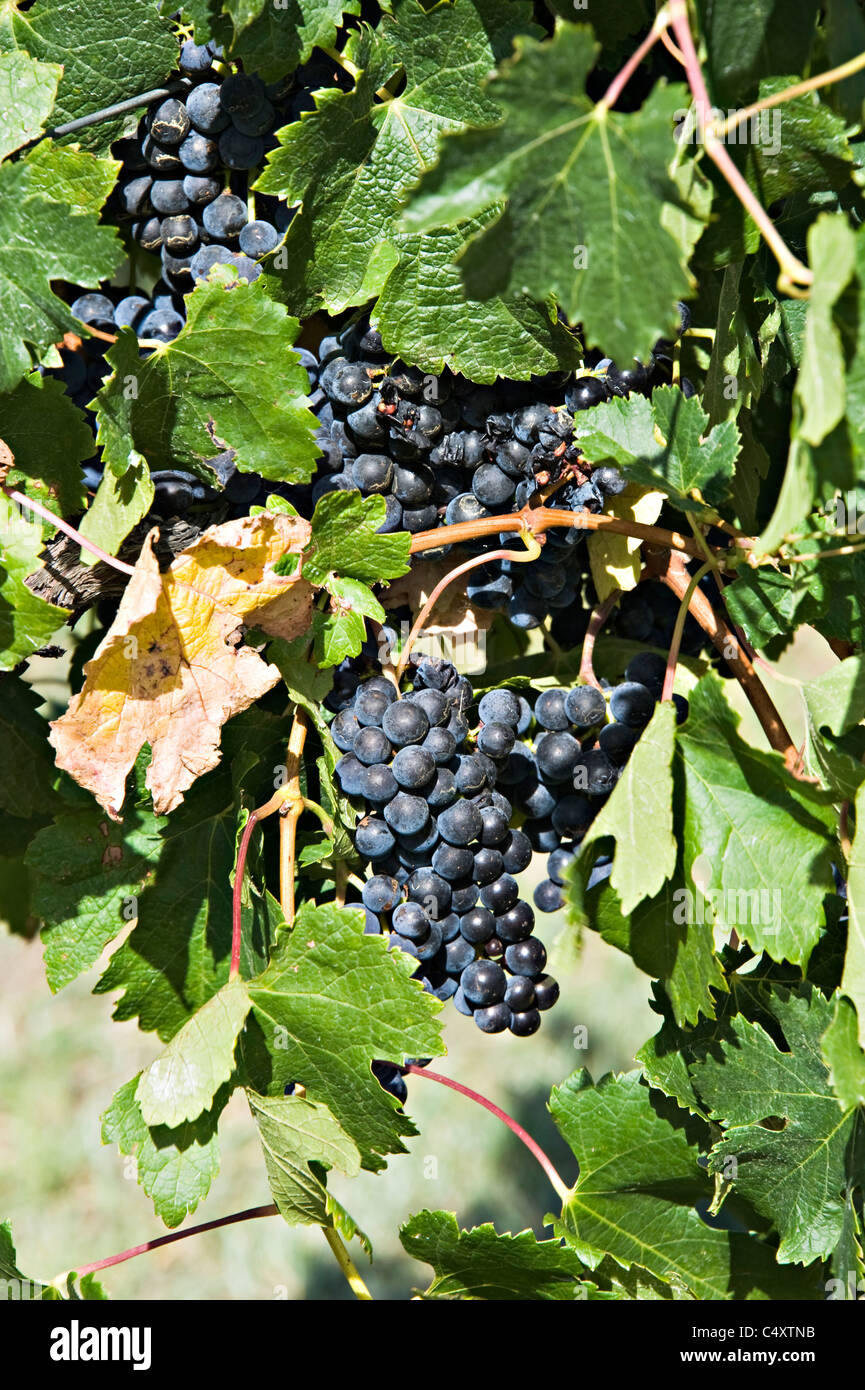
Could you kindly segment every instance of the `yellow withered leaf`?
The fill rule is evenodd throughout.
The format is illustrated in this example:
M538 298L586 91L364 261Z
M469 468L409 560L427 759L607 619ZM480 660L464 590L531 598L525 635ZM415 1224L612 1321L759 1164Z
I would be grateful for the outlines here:
M143 744L149 743L152 755L146 779L157 815L172 811L196 779L218 764L221 726L232 716L247 708L278 682L280 671L242 643L242 625L259 627L271 634L291 639L310 629L314 589L302 578L275 574L274 566L282 554L301 551L309 538L309 524L298 517L264 513L209 528L161 574L153 550L154 530L146 539L112 627L85 668L85 687L71 700L68 711L51 725L57 764L91 792L112 818L119 819L126 779Z

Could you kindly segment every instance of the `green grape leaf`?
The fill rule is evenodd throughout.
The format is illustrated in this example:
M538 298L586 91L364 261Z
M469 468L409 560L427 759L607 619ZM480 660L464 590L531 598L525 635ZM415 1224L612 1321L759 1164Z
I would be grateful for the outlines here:
M110 555L115 555L128 534L148 512L154 500L155 488L147 462L141 455L130 450L123 473L119 475L111 466L106 468L91 504L78 527L80 534ZM82 546L81 555L82 563L90 565L97 563L97 557Z
M152 871L137 900L138 916L134 930L114 954L93 992L100 994L124 990L114 1009L115 1019L137 1018L143 1031L154 1031L167 1043L197 1010L225 983L229 970L232 934L232 874L235 867L239 793L246 791L257 805L272 796L274 768L284 762L285 728L281 719L254 707L226 724L222 735L223 761L219 768L199 779L165 826ZM241 973L244 980L259 973L267 960L274 923L267 899L254 892L245 900L242 910ZM257 867L257 840L249 861L251 874Z
M433 1017L437 1004L408 979L411 963L397 951L388 952L383 939L363 934L364 915L357 910L303 904L291 932L281 933L267 969L248 985L259 1036L250 1022L242 1047L250 1084L258 1091L281 1094L287 1082L302 1082L310 1100L324 1102L361 1151L363 1167L374 1169L384 1166L381 1155L404 1151L402 1137L414 1133L414 1127L371 1074L370 1063L374 1058L400 1061L404 1055L438 1055L443 1049Z
M50 813L55 797L53 784L56 773L52 753L47 741L49 725L37 711L42 699L18 675L2 674L0 678L0 803L0 810L14 817L31 818Z
M77 0L40 0L23 14L16 6L6 6L0 18L0 49L7 51L24 50L37 60L61 65L63 74L54 111L54 121L58 126L160 85L176 65L177 47L170 24L158 15L158 6L135 0L88 0L85 7ZM104 149L124 131L124 120L113 118L75 132L71 139L91 149ZM139 112L128 113L125 124L135 128Z
M590 847L606 836L615 837L617 848L612 868L611 883L619 898L620 911L628 916L643 899L654 897L673 874L676 866L677 850L673 824L673 790L672 765L676 732L676 710L672 700L657 704L651 720L638 741L609 800L602 807L582 842L579 856L586 878L595 856L588 853Z
M403 1247L412 1258L432 1266L435 1275L422 1297L429 1300L546 1301L571 1301L582 1297L590 1299L610 1297L599 1293L595 1285L582 1283L585 1268L575 1254L558 1240L538 1241L531 1231L499 1234L491 1223L461 1231L455 1216L451 1212L422 1210L402 1226L399 1235Z
M775 0L697 0L700 30L709 51L707 74L715 100L728 104L750 95L759 78L768 74L804 72L813 39L818 7L817 0L785 0L782 22Z
M592 464L610 460L626 467L629 479L648 487L664 491L678 506L690 511L705 503L713 507L722 503L728 495L741 440L733 420L724 421L707 430L708 418L697 397L685 398L677 388L661 387L654 389L651 400L634 394L626 400L616 399L580 413L574 433L581 452Z
M582 322L589 344L601 344L614 359L645 358L655 340L675 328L675 302L689 293L689 280L681 249L661 221L665 204L679 204L679 194L666 169L674 153L671 137L674 114L684 105L681 86L655 87L640 110L626 114L597 110L584 89L598 52L590 30L560 23L551 43L518 38L516 59L501 69L485 93L502 108L504 118L491 127L452 134L442 142L439 162L423 179L402 217L406 231L422 231L459 224L496 204L507 204L505 213L473 242L461 261L469 296L487 299L492 293L527 294L542 302L553 294L571 322Z
M733 622L742 628L752 646L762 649L773 636L792 631L795 624L795 616L799 597L794 580L784 573L768 566L753 569L743 565L737 572L733 583L725 585L724 599Z
M135 1076L120 1088L102 1117L102 1143L115 1143L122 1154L134 1157L137 1167L137 1179L147 1196L152 1200L156 1213L169 1228L177 1227L207 1195L219 1170L218 1121L231 1092L228 1086L222 1088L212 1108L192 1122L187 1122L174 1129L163 1126L149 1128L144 1121L136 1097L139 1076Z
M858 1106L865 1107L865 1055L858 1042L856 1011L845 998L837 998L835 1017L822 1037L822 1054L829 1073L831 1083L842 1109L849 1110Z
M694 883L693 904L701 904L707 922L714 918L725 933L733 929L758 952L765 950L774 959L805 965L821 933L823 895L832 888L831 862L834 854L835 818L823 794L790 776L779 754L758 752L740 738L717 676L706 675L690 694L690 716L676 738L686 794L683 847L687 874Z
M139 895L154 878L163 843L159 829L167 824L137 805L126 813L123 822L112 822L96 807L66 812L36 835L25 860L33 876L33 909L46 923L43 940L48 985L54 992L63 988L96 962L107 944L137 915Z
M63 69L56 64L42 63L22 52L0 53L0 160L5 158L40 135L52 110Z
M320 498L313 513L311 538L303 558L303 576L312 584L327 587L333 574L368 585L395 578L407 572L411 538L408 533L381 535L376 529L385 521L385 500L379 496L363 498L358 491L333 491ZM351 536L351 546L346 547L346 538Z
M253 1117L258 1127L270 1188L281 1215L290 1224L310 1224L331 1225L327 1190L318 1170L322 1167L336 1170L349 1177L355 1177L360 1170L360 1156L356 1146L326 1105L297 1096L264 1097L249 1090L247 1094Z
M831 1087L820 1043L833 1018L833 1005L815 990L809 998L793 996L776 1002L775 1012L783 1030L787 1050L780 1050L761 1026L737 1017L729 1021L734 1038L691 1068L696 1087L725 1133L712 1150L710 1165L715 1172L734 1172L735 1189L775 1224L781 1237L778 1255L779 1263L805 1263L830 1256L841 1236L844 1218L843 1193L846 1187L865 1183L865 1167L862 1160L862 1115L852 1108L842 1109Z
M34 372L26 377L8 394L0 396L0 437L9 447L16 461L7 476L7 483L64 518L84 510L85 494L80 464L93 456L96 443L83 413L68 397L61 382Z
M814 275L805 324L804 349L796 390L802 413L799 431L808 444L818 445L843 418L845 407L845 357L840 331L833 312L838 301L854 274L856 262L856 239L844 215L824 214L818 218L808 232L809 263Z
M839 737L865 719L865 656L855 654L808 683L803 690L804 698L815 727L821 733L830 733Z
M304 316L323 303L333 312L364 303L376 294L399 257L394 242L397 216L407 193L423 172L435 163L439 133L490 124L499 116L499 108L479 82L510 50L513 35L530 23L530 7L521 0L461 0L426 11L413 0L402 0L374 33L365 30L352 59L361 70L353 91L319 93L316 111L278 132L281 146L271 154L257 187L301 206L286 235L282 291L295 311ZM402 69L406 85L394 99L377 102L375 93Z
M235 32L231 48L232 59L241 59L247 71L255 71L267 82L273 82L309 59L315 46L325 49L334 47L343 15L359 15L361 0L295 0L290 4L275 5L272 0L225 0L223 8L231 18Z
M827 1300L836 1301L842 1300L859 1301L865 1291L865 1262L862 1245L862 1225L857 1208L854 1192L847 1190L844 1201L844 1218L840 1237L832 1256L831 1264L833 1279L827 1281L825 1286Z
M711 1198L711 1183L697 1161L700 1151L688 1133L689 1124L671 1102L653 1096L635 1071L619 1077L606 1076L595 1086L586 1072L577 1073L551 1092L550 1109L558 1128L580 1163L580 1175L554 1229L593 1266L606 1253L627 1269L637 1264L667 1283L683 1285L699 1300L725 1300L731 1296L729 1234L705 1225L695 1209L696 1200Z
M455 229L443 229L413 236L401 235L394 240L401 257L385 283L378 300L375 317L386 347L428 372L439 373L446 367L479 383L495 381L497 375L521 378L576 366L580 356L579 343L557 319L554 308L539 304L522 295L496 296L484 302L465 297L459 269L454 263L461 248L491 220L489 213L472 219Z
M163 1051L140 1076L136 1096L143 1119L151 1127L161 1125L176 1129L182 1122L194 1120L210 1106L216 1093L230 1078L234 1070L234 1050L251 1005L245 983L236 975L203 1004L171 1040Z
M31 191L28 179L29 155L17 162L0 165L0 305L4 326L0 356L0 392L10 391L66 332L75 332L81 327L64 302L52 292L51 281L64 280L83 286L94 286L114 273L124 254L114 229L97 225L95 206L84 213ZM79 156L71 156L77 166Z
M152 469L183 468L213 481L205 461L226 447L235 450L237 467L276 480L302 482L310 478L319 452L313 435L318 423L306 405L308 377L292 347L299 323L268 298L260 280L252 284L201 283L186 300L187 323L176 339L141 360L133 330L121 330L117 344L105 355L114 371L97 395L96 411L107 466L121 475L136 454L146 457Z
M847 944L841 989L855 1004L859 1019L858 1032L860 1044L865 1045L865 783L858 790L855 803L856 815L856 830L851 847L848 865L848 882L847 895L849 919Z
M335 667L348 657L356 656L360 653L366 634L365 622L357 612L315 612L313 619L314 649L315 658L320 667L327 669Z
M0 670L11 670L34 651L45 645L69 616L68 610L50 604L32 592L24 581L43 566L40 557L43 545L41 524L29 520L10 499L0 495L0 633Z
M85 151L57 144L48 138L37 144L16 167L22 180L22 195L37 196L83 213L98 213L114 187L122 166L120 161L107 156L101 157Z

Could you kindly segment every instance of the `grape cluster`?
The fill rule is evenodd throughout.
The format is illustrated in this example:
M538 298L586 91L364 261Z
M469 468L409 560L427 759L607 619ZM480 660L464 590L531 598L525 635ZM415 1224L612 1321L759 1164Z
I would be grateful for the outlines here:
M498 775L499 784L506 789L515 809L523 815L522 831L534 851L548 854L547 877L534 891L534 905L542 912L554 912L563 906L565 877L578 846L618 780L663 691L666 662L661 655L643 651L630 660L623 682L603 689L589 684L543 690L536 698L533 711L524 696L520 697L519 735ZM676 694L677 716L681 722L687 715L687 702Z
M547 952L533 933L534 911L520 896L516 877L531 861L532 847L526 835L512 827L513 807L495 784L514 744L521 715L520 700L508 690L489 691L478 704L480 730L470 738L468 716L475 700L471 684L448 662L425 659L413 665L412 688L399 698L394 684L379 675L361 682L331 723L332 737L343 754L336 767L336 780L346 796L359 799L366 809L355 830L355 849L373 870L363 886L367 932L389 931L391 943L417 959L416 975L439 1000L450 999L485 1032L510 1031L519 1037L533 1034L558 996L558 984L544 973Z

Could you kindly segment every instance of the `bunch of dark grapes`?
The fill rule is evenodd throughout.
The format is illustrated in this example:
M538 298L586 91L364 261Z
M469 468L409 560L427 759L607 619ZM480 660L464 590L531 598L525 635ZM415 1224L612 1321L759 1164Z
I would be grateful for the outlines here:
M356 850L372 867L362 892L368 932L388 931L392 943L418 960L416 975L439 1000L450 999L485 1032L510 1031L519 1037L533 1034L558 995L558 984L544 973L547 952L533 933L534 913L521 898L515 876L527 868L533 851L526 835L512 826L513 807L495 783L516 739L521 710L519 699L507 690L489 692L479 702L480 731L471 737L467 715L475 702L472 686L447 662L426 659L413 666L412 688L398 697L394 684L380 675L361 681L330 727L342 755L335 773L341 790L367 808L355 831Z
M131 221L131 237L146 250L161 257L163 274L173 288L187 294L219 262L231 264L244 279L252 281L261 273L260 259L277 249L292 216L284 201L260 194L251 216L247 188L270 150L277 146L275 131L312 107L312 90L351 81L339 66L320 54L285 81L268 85L254 73L223 71L216 46L185 43L181 49L176 93L153 102L142 119L137 136L123 141L114 149L124 166L115 201L117 217Z
M626 669L624 682L603 689L586 683L569 689L549 688L537 696L533 711L524 696L519 696L520 714L515 741L497 780L524 818L521 829L534 851L548 854L547 877L534 891L534 904L542 912L553 912L564 906L563 883L578 846L618 780L663 691L666 663L663 657L648 651L635 656ZM687 716L688 706L683 697L675 695L679 722Z

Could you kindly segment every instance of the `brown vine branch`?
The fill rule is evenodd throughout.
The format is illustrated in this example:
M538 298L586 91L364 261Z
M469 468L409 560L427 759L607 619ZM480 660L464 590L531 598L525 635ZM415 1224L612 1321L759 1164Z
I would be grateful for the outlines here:
M689 603L689 611L707 634L739 680L772 748L782 754L789 771L794 772L797 754L790 735L780 715L733 631L716 613L709 601L699 588L694 588ZM671 556L666 572L662 577L667 586L676 594L680 601L684 599L691 582L691 577L678 558Z
M604 530L646 541L695 558L703 558L701 550L694 540L664 528L601 514L542 507L525 507L521 511L501 516L484 517L476 521L462 522L415 534L412 538L410 552L415 553L502 532L525 531L538 536L553 528L566 527L588 530ZM750 546L751 541L740 537L735 544L744 547Z
M707 561L691 578L689 585L681 599L671 639L661 698L662 702L671 700L672 696L683 630L691 599L702 578L711 568L711 564Z

